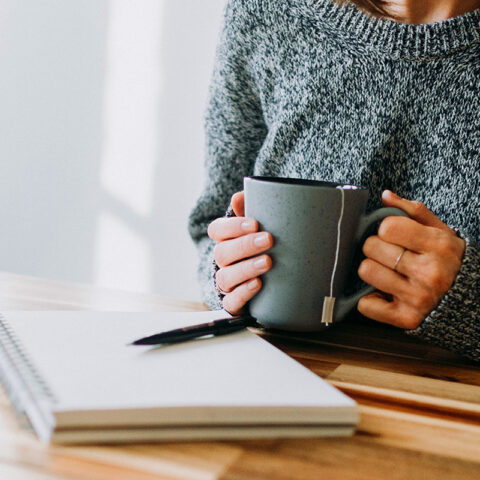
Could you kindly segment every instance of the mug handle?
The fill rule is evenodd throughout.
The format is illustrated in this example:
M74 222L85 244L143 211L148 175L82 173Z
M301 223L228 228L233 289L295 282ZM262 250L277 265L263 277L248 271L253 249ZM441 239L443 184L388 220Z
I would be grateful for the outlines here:
M391 207L387 208L381 208L374 211L369 214L362 217L356 235L356 241L359 242L362 238L369 227L376 222L384 219L389 216L401 216L408 217L408 215L403 211L397 208ZM371 285L364 287L358 292L346 297L341 297L335 302L334 321L338 321L344 317L348 312L354 308L360 299L364 296L374 292L376 289Z

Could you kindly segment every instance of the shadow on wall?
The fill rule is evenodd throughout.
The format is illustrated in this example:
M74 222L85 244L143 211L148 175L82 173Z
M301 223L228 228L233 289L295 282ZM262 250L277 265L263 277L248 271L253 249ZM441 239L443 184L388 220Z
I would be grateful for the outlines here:
M61 279L96 283L100 285L188 298L199 298L195 275L197 257L186 231L187 216L201 189L203 169L203 115L222 9L224 1L146 0L139 3L129 0L95 1L84 2L42 1L39 8L33 0L20 8L13 0L0 7L7 15L7 43L12 49L0 53L0 82L7 83L0 91L1 105L7 99L7 112L0 113L0 127L9 134L7 142L0 140L0 156L6 160L6 176L2 175L0 218L3 225L13 225L6 238L0 239L0 269Z
M203 157L203 115L217 37L218 25L212 29L213 18L219 22L223 1L198 2L194 0L142 2L141 6L131 1L119 2L115 0L110 6L107 52L108 62L105 90L105 133L101 165L102 205L97 230L96 283L123 287L127 277L131 289L151 290L178 297L199 298L196 274L197 256L186 230L187 217L201 189Z

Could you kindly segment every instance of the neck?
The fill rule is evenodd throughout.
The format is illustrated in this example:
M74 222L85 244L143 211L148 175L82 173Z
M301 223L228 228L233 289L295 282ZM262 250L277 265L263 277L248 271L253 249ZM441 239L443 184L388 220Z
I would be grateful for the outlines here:
M474 10L480 7L480 0L387 0L385 3L385 10L389 16L404 23L419 24L438 22L461 15Z

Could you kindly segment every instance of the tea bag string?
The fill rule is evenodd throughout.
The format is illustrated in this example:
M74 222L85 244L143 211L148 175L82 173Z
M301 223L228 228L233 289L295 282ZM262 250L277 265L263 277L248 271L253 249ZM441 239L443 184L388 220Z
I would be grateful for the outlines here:
M344 193L344 189L341 187L337 187L341 193L341 207L340 214L337 225L337 239L335 259L331 278L330 291L330 297L333 297L333 288L334 280L338 263L340 246L341 230L341 226L343 218L344 212L344 202L345 204L344 198L345 194Z
M340 246L341 234L341 226L343 218L344 210L344 205L345 201L344 196L344 190L342 186L335 187L340 190L341 196L341 204L340 213L337 225L337 238L336 251L334 265L332 271L330 286L330 296L324 297L324 301L322 315L322 323L328 325L333 322L333 311L335 303L335 298L333 295L333 285L338 263Z

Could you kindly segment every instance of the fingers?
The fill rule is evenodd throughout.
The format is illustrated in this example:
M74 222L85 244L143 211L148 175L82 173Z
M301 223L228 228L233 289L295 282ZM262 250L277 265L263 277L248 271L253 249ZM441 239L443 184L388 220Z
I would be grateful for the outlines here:
M384 292L394 295L400 299L408 302L411 295L411 286L407 279L398 273L371 259L368 258L363 260L358 269L358 274L363 281Z
M267 232L259 232L246 235L219 243L214 248L214 259L217 265L222 268L244 259L260 254L269 249L273 246L273 239L271 234Z
M254 232L258 230L258 222L253 219L244 218L244 192L236 192L231 199L231 204L236 217L218 218L211 222L207 229L207 233L210 238L218 242L228 239L235 238L241 235Z
M233 195L231 199L231 204L234 212L237 217L242 217L245 215L244 206L244 193L242 192L238 192L234 194Z
M410 307L395 300L391 301L387 300L382 294L376 292L360 299L357 307L359 312L363 315L374 320L392 325L398 327L406 329L414 329L418 327L423 320L424 314Z
M378 237L385 242L400 246L412 251L419 253L423 253L430 252L436 243L445 235L444 231L437 228L423 225L417 221L410 218L396 216L392 216L386 218L382 221L378 230Z
M272 263L271 258L267 255L262 255L230 265L218 270L216 274L216 283L221 290L225 292L230 292L238 285L256 277L270 270Z
M208 227L207 233L209 237L217 242L221 242L255 232L258 230L258 223L256 220L243 217L223 217L215 219Z
M367 258L359 267L359 276L365 281L381 291L389 294L389 298L379 292L363 297L358 304L358 310L364 315L375 320L408 329L416 328L438 304L451 286L460 268L465 248L465 242L421 203L403 199L386 190L381 197L386 206L400 208L408 214L410 218L398 217L389 217L383 220L378 230L378 235L370 237L363 244L363 251Z
M381 290L398 296L402 295L397 287L404 287L405 283L397 282L397 277L391 277L392 274L400 273L405 278L415 291L406 294L407 303L411 303L420 292L420 288L440 292L439 296L446 292L457 273L461 264L460 259L445 264L446 259L436 255L419 254L385 242L375 235L365 241L363 248L364 255L374 263L367 262L363 264L361 273L365 281L375 286ZM383 269L377 268L375 264L381 264L385 269L390 270L391 284L385 284L386 273ZM395 269L394 268L397 258L402 255ZM376 280L376 274L384 277ZM391 291L390 286L396 290ZM384 288L379 285L383 284Z
M208 227L208 236L218 243L214 249L214 260L220 268L216 274L216 281L219 288L225 292L229 292L224 297L222 301L223 308L231 314L239 314L247 302L261 289L262 283L258 276L271 269L272 261L268 255L257 255L273 247L273 239L270 233L264 232L258 232L258 222L253 219L245 218L244 203L244 192L236 192L231 199L231 204L236 217L215 219Z
M419 254L390 243L384 241L378 236L369 237L364 244L363 249L367 259L362 262L358 271L360 277L366 282L378 289L391 295L394 301L389 301L381 295L376 295L364 297L359 304L358 308L361 313L372 319L404 328L416 328L431 311L435 308L451 286L461 266L462 251L461 246L457 247L457 242L462 240L444 231L431 227L426 227L419 224L422 228L434 230L442 235L433 238L429 252ZM400 255L400 259L395 270L393 269Z
M240 314L246 303L261 289L262 283L258 277L243 283L237 287L230 293L229 293L223 298L222 305L225 310L231 314L234 315Z
M371 236L364 242L362 250L365 256L405 276L415 275L418 269L417 265L422 262L419 255L400 246L386 242L378 236ZM401 261L396 263L399 256Z
M442 284L437 289L433 288L430 282L423 281L419 278L407 278L388 268L370 259L366 259L361 264L358 270L358 273L361 279L375 288L392 296L395 304L416 312L422 320L438 303L443 295L442 293L437 293L439 289L449 288L442 277ZM384 320L390 316L389 308L385 309L387 310L383 312ZM390 323L395 322L395 317L394 317ZM383 304L386 308L388 304Z
M417 253L426 254L435 254L446 258L463 256L465 245L465 241L448 231L433 227L423 225L415 220L409 218L392 216L383 220L378 230L378 237L385 242L400 246Z
M424 225L442 229L450 232L454 232L423 204L420 202L408 200L400 197L389 190L385 190L382 194L382 200L385 206L399 208L409 215L409 217Z

